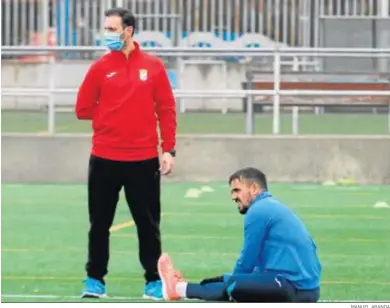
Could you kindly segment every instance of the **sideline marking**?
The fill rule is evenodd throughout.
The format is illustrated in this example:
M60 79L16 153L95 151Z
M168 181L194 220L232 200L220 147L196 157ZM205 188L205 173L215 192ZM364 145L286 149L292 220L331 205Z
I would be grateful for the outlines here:
M198 240L196 239L203 240L242 240L242 236L212 236L202 235L170 234L166 234L162 233L162 238L167 239L191 239ZM316 242L335 242L333 241L342 242L353 242L376 243L390 243L390 240L386 240L358 238L344 238L346 239L340 238L323 238L319 237L315 238ZM125 238L137 238L136 234L123 233L121 234L113 234L112 237Z
M8 248L3 248L1 253L19 253L23 254L40 253L84 253L86 249L78 247L65 247L62 249L55 249L57 250L49 249L42 249ZM186 256L216 256L221 257L221 256L237 258L238 254L237 252L224 252L204 251L198 252L190 251L186 252L182 251L178 251L170 253L173 255ZM350 254L324 254L323 257L326 258L343 258L341 259L350 258L372 258L372 255ZM131 255L138 253L137 251L129 250L114 250L110 253L114 254Z
M2 294L0 298L9 299L22 299L20 298L29 299L79 299L81 303L84 300L77 296L63 296L47 294ZM105 298L98 299L97 302L101 302L113 300L142 300L146 302L149 301L140 297L136 297L114 296L109 296ZM357 303L364 302L368 302L365 300L347 300L321 300L318 302L330 303L334 302L335 303L350 303L357 302ZM378 301L368 301L370 302L377 303L390 302L390 300L382 300ZM198 300L187 300L185 299L177 302L188 301L200 301ZM161 302L160 300L156 302Z
M300 214L299 217L304 218L311 219L315 219L319 218L324 219L353 219L382 220L386 220L390 219L386 216L362 215L339 214ZM188 216L211 216L211 217L215 216L224 217L237 216L237 213L210 212L206 213L199 212L193 213L195 212L165 212L165 215L181 217Z
M63 281L76 280L80 280L80 277L64 276L65 277L42 276L3 276L2 279L7 280L50 280ZM330 285L370 285L375 286L373 285L384 286L390 286L390 282L376 282L356 281L326 280L325 280L320 283ZM109 277L106 281L133 281L140 282L144 281L142 277L138 278L134 277ZM187 280L191 282L196 282L202 279L202 278L191 277Z
M16 299L20 298L31 299L78 299L83 302L83 299L78 296L64 296L48 294L2 294L1 297L10 299L12 298ZM101 300L108 300L106 301L113 300L141 300L144 298L142 297L129 297L113 296L111 297L109 296L105 298L101 298Z

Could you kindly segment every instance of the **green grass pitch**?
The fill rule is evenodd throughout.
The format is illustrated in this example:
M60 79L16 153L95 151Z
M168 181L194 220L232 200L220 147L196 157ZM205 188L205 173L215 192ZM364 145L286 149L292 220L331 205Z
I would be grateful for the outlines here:
M320 115L308 114L301 114L299 120L299 134L349 134L353 135L360 134L367 135L388 133L388 116L385 114L324 114ZM245 124L246 122L244 113L230 113L226 114L216 113L192 113L178 114L178 134L243 134L245 131ZM48 122L47 113L40 111L31 112L19 110L14 111L2 111L2 132L9 132L33 133L38 132L42 133L47 132ZM78 121L75 117L73 113L63 113L58 112L56 115L56 131L59 133L87 133L91 132L91 123L88 121ZM255 118L255 134L272 134L272 114L257 114ZM281 134L291 134L292 130L292 120L290 114L281 114Z
M88 225L86 187L82 185L40 185L2 184L2 301L52 302L77 301L81 290L85 264ZM390 202L390 188L385 186L374 186L326 187L318 185L294 184L270 184L270 190L279 199L288 203L305 222L317 244L323 268L321 300L350 300L369 301L390 299L390 208L374 208L373 204L378 201ZM184 198L186 191L190 188L202 188L203 183L163 183L163 213L162 221L163 249L172 255L176 265L189 280L193 281L230 271L239 253L242 239L242 217L238 213L235 205L230 199L227 183L207 183L215 192L205 192L198 198ZM128 302L141 301L143 287L142 272L138 259L138 252L135 228L130 226L112 232L111 243L111 257L107 279L109 295L114 297L104 301L123 301ZM131 217L122 195L114 225L130 222Z

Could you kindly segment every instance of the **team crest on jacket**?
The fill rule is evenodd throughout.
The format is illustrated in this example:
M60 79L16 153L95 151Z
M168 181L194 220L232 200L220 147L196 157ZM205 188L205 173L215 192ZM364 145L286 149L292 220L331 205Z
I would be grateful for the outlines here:
M142 81L146 81L148 77L148 71L145 69L140 69L139 72L139 79Z

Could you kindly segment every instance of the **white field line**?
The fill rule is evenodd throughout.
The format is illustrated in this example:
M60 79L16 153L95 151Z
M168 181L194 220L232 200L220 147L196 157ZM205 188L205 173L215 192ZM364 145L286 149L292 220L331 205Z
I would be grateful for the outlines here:
M81 301L83 300L78 296L64 296L45 294L2 294L1 297L5 299L7 298L10 299L12 298L17 299L23 299L21 298L28 299L78 299ZM378 301L370 301L348 300L320 300L320 302L334 302L338 303L342 302L346 303L353 302L367 302L371 303L373 302L386 303L390 303L390 300ZM141 297L129 297L115 296L111 297L110 296L101 299L104 300L142 300L145 298Z
M7 298L10 299L12 298L17 299L23 299L21 298L30 299L76 299L83 300L78 296L64 296L48 294L2 294L1 297L5 299ZM108 296L104 298L100 298L103 300L141 300L144 298L142 297L128 297L114 296L112 297Z

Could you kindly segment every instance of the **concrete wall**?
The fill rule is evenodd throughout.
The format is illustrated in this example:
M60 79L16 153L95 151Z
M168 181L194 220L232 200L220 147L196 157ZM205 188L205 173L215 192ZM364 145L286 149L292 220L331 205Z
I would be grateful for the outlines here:
M218 90L219 89L241 89L242 82L245 81L245 66L235 63L227 63L223 62L223 65L219 64L195 64L187 63L180 74L181 88L186 89ZM1 68L2 88L49 88L49 81L51 76L51 69L49 65L44 63L40 64L27 64L3 61ZM60 88L77 89L81 82L92 61L64 61L56 63L52 71L54 78L54 84L56 88ZM185 104L188 109L201 109L219 110L223 107L236 110L242 110L242 99L234 99L224 100L218 99L185 99ZM33 106L38 107L47 104L47 98L39 97L14 97L2 96L2 108L6 107L11 108L15 107L24 108ZM76 99L76 93L72 94L58 94L54 96L56 104L62 104L73 106Z
M364 137L357 136L339 137L326 136L276 137L217 136L179 136L178 141L178 155L174 174L168 179L186 181L217 180L226 181L229 175L237 169L246 166L253 166L263 169L268 176L270 181L287 182L320 182L328 180L337 180L341 178L351 178L361 183L390 183L390 136ZM87 164L90 146L90 136L77 135L45 136L37 136L2 134L2 182L85 182L87 173Z

